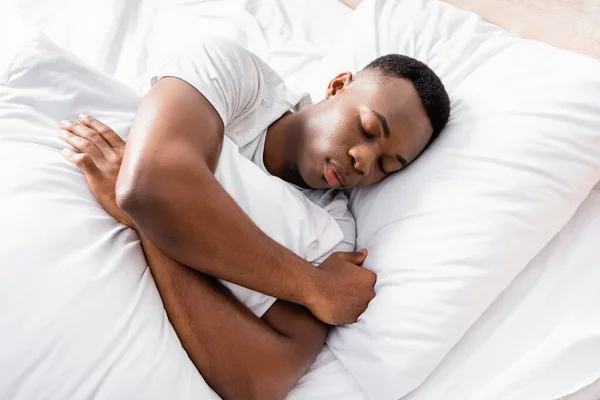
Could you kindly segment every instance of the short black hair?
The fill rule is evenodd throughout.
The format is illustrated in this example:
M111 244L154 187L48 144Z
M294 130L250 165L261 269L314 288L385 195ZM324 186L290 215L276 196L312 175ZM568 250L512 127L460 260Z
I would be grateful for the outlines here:
M388 76L396 77L406 79L412 82L418 93L433 128L432 136L428 144L432 142L439 134L447 123L450 115L450 102L448 94L440 78L424 63L408 56L397 54L389 54L376 58L363 69L368 70L376 70Z

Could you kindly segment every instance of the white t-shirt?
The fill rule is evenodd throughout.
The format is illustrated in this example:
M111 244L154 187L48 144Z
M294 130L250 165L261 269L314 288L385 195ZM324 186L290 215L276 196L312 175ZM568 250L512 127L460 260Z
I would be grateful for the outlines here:
M161 77L170 76L182 79L197 89L213 106L223 121L225 129L223 133L238 146L241 154L252 161L268 174L263 161L264 147L267 128L287 111L295 111L312 104L308 95L291 92L280 76L260 58L241 46L229 40L221 38L207 38L187 48L174 59L165 64L154 73L151 83L155 84ZM310 200L330 213L338 223L344 235L344 239L333 251L354 251L356 235L355 221L348 209L348 199L343 192L335 190L323 190L301 189ZM316 262L321 263L329 254Z

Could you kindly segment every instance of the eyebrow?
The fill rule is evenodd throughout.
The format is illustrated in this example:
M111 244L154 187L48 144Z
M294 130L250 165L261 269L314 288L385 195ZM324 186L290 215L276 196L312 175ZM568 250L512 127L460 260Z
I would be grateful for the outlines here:
M390 136L390 131L386 120L384 116L378 112L372 109L369 110L377 117L377 118L380 122L382 129L383 129L384 137L387 138Z
M380 122L383 132L385 138L388 138L390 136L390 132L389 127L385 118L382 114L372 109L369 110L377 117L377 118ZM407 167L408 163L405 158L398 154L396 156L397 161L402 165L402 168Z

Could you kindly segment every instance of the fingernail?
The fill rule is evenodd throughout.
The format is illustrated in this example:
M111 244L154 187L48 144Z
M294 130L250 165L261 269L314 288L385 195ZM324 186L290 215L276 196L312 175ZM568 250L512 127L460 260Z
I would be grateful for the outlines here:
M64 130L60 130L59 132L59 136L68 136L70 133L68 131Z
M64 156L66 156L70 155L71 152L72 151L66 148L65 148L61 150L61 154Z
M81 119L87 119L88 117L88 115L82 113L77 116Z
M68 126L70 122L71 121L66 120L62 120L60 123L60 125L64 126Z

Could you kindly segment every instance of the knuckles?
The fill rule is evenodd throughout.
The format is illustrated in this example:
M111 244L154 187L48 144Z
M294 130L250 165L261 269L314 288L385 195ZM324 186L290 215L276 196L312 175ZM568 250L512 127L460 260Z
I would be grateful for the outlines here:
M91 165L89 164L94 162L93 161L90 155L86 153L80 153L76 160L76 163L82 165Z

